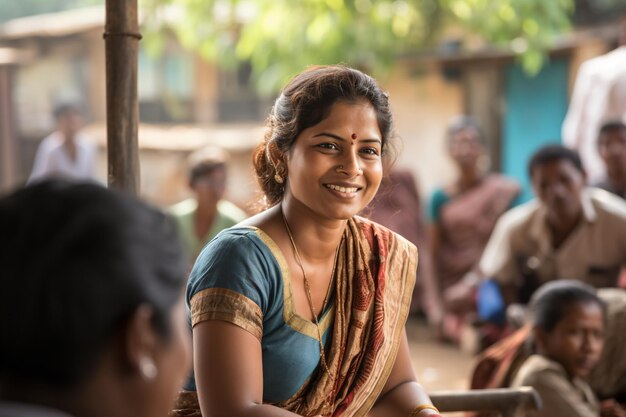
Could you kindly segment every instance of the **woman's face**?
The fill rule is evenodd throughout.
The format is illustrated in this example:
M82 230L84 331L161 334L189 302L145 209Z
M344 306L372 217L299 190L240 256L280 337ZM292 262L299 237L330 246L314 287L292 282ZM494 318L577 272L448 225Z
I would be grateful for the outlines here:
M597 363L602 352L604 341L604 311L596 302L574 303L551 332L539 330L537 334L539 347L543 354L559 363L563 366L570 377L586 377Z
M191 335L187 322L185 305L182 299L172 310L170 316L170 334L167 340L159 341L159 346L154 358L158 372L155 378L149 382L152 386L150 398L149 411L144 415L154 417L164 417L170 411L178 393L182 388L185 378L189 376L191 368Z
M382 136L377 119L377 112L368 101L349 102L339 101L331 106L328 117L317 124L302 131L286 155L286 161L288 176L285 198L299 202L321 217L331 219L348 219L362 210L374 197L380 184L383 172L381 156L382 148Z
M479 133L475 128L467 127L453 134L449 142L449 154L456 164L462 168L473 168L477 166L479 159L484 154L484 149L480 140Z

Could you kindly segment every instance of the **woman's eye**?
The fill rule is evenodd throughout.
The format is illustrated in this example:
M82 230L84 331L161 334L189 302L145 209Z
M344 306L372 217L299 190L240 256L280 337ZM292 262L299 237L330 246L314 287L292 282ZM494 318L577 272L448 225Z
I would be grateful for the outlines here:
M324 149L334 150L338 150L339 149L336 144L332 143L321 143L323 144L319 144L318 146Z
M373 156L377 156L381 153L377 150L379 149L369 147L362 149L363 154L364 153Z

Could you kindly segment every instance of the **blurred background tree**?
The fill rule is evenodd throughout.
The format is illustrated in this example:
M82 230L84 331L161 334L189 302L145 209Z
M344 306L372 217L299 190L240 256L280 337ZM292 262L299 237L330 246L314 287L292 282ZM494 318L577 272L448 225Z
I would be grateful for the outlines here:
M260 93L270 94L275 92L288 78L310 64L346 63L377 74L389 70L398 56L409 55L435 47L452 29L457 44L464 48L468 43L479 44L485 43L516 52L524 69L531 74L538 73L546 57L545 51L557 35L569 30L574 10L574 0L254 0L143 0L141 6L149 17L144 28L147 46L155 52L161 47L163 28L173 31L185 47L199 51L202 56L225 67L233 67L239 62L248 62L252 68L252 74ZM181 18L171 20L158 17L168 8Z

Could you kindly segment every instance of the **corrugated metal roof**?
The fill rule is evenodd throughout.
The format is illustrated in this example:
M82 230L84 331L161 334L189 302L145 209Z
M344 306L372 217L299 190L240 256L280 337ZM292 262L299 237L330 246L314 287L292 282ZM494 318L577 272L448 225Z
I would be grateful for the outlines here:
M43 14L25 17L11 20L0 26L0 39L5 40L9 40L32 37L58 37L70 35L90 30L104 27L105 19L105 6L93 6L84 8L69 10L61 12Z
M140 123L138 130L138 145L140 149L167 150L183 150L188 151L211 145L219 146L231 152L249 151L253 148L263 139L265 128L261 123L257 124L246 123L227 125L159 125ZM85 127L84 132L95 142L101 146L106 146L106 126L101 123L95 123Z

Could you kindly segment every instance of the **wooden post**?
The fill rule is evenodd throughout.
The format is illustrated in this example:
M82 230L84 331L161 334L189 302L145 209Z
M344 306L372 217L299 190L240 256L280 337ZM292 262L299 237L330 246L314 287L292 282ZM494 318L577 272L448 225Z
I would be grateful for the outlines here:
M8 65L0 65L0 165L0 190L6 190L16 185L18 175L20 155L16 140L13 109L13 79L14 65L6 64Z
M137 136L138 130L137 70L139 41L141 37L138 25L137 0L106 0L105 46L106 54L107 141L108 149L108 182L109 186L134 194L138 194L140 181Z

